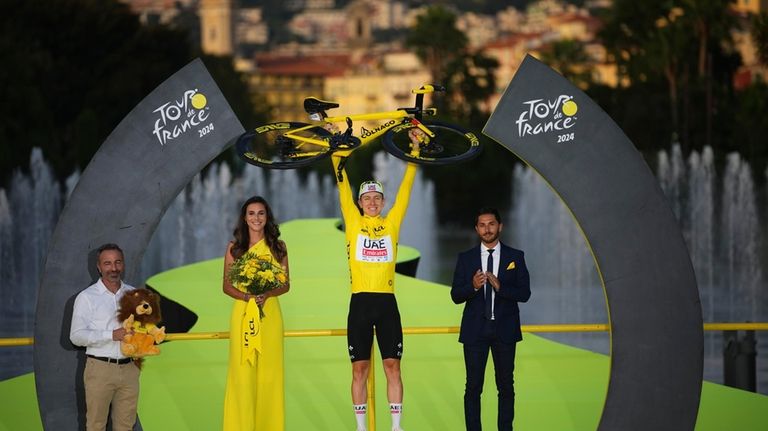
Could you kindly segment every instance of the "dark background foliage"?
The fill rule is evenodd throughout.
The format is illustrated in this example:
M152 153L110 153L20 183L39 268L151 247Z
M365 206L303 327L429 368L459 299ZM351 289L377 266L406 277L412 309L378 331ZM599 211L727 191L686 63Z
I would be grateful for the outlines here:
M124 4L111 0L0 0L0 7L0 76L0 88L3 92L3 102L0 106L0 140L4 149L0 152L0 184L5 183L14 169L27 167L31 148L41 147L59 177L64 177L77 168L83 169L97 149L124 116L159 84L198 55L195 48L191 47L186 30L157 25L143 26ZM203 60L244 125L265 119L251 99L242 77L233 70L231 59L204 56Z
M196 57L201 57L246 128L269 120L267 103L248 89L244 77L233 69L231 57L202 56L195 41L200 38L195 15L184 13L171 25L142 25L126 6L116 0L0 0L0 88L4 103L0 104L0 186L5 185L15 169L27 169L31 148L40 147L60 178L85 167L99 146L129 110L170 75ZM734 77L741 63L732 39L733 32L748 24L763 62L768 44L768 19L764 13L748 21L729 12L730 0L614 0L612 8L598 11L604 24L599 36L625 85L613 88L593 83L583 43L567 39L541 48L540 58L585 90L619 125L653 166L657 152L679 142L685 153L711 146L720 162L728 152L737 151L751 162L756 181L763 182L768 150L764 142L768 132L768 86L760 80L740 89L734 86ZM503 83L495 83L493 71L499 64L481 50L469 48L466 36L454 27L457 12L466 10L489 14L510 6L525 7L530 1L467 0L458 2L413 0L411 6L431 5L412 29L397 36L422 59L438 82L449 88L448 93L433 99L444 121L458 123L479 135L489 115L483 102ZM435 181L440 222L466 222L478 205L491 204L504 208L511 200L511 176L516 157L485 137L484 151L478 159L457 166L424 168L426 175ZM262 6L275 41L291 39L283 23L298 11L286 9L289 3L270 0L243 1L243 5ZM348 169L353 180L371 176L373 149L357 152ZM231 150L216 160L229 162L236 172L245 168ZM311 168L329 175L331 169L325 165ZM494 187L486 187L487 178L493 178Z

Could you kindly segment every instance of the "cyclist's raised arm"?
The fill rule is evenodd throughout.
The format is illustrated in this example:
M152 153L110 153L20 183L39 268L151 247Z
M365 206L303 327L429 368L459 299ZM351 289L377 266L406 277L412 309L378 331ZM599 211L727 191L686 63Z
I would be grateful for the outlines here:
M415 179L417 165L409 162L406 167L402 181L394 202L392 207L387 217L393 216L402 220L404 218L408 205L410 197L410 193ZM409 130L409 137L412 143L412 149L411 154L417 156L420 151L420 142L423 137L423 132L416 128Z
M404 218L409 202L411 190L414 182L417 169L417 165L413 163L408 162L397 194L394 203L387 216L388 218L395 217L402 220Z
M339 191L339 199L342 215L346 219L349 214L360 214L355 203L347 175L343 165L346 161L346 157L343 157L332 155L333 173L337 183Z

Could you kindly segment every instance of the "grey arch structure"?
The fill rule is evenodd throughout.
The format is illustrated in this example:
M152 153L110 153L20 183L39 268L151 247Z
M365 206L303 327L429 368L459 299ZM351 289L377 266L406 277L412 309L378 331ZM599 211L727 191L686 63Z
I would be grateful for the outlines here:
M160 85L128 114L104 142L85 170L62 213L51 240L39 289L35 321L34 367L37 396L42 423L45 429L68 430L84 429L84 399L82 385L83 351L74 348L68 339L72 306L76 294L95 280L93 250L103 243L116 242L124 249L126 264L125 281L138 286L142 280L135 280L143 254L162 216L178 194L201 169L231 144L245 131L200 59L190 63Z
M611 331L611 368L607 396L598 429L602 431L653 430L694 430L701 393L703 366L703 323L697 287L691 261L680 230L657 182L640 154L619 127L591 99L560 75L531 56L527 56L482 132L506 147L539 173L568 207L587 240L603 285L608 306Z

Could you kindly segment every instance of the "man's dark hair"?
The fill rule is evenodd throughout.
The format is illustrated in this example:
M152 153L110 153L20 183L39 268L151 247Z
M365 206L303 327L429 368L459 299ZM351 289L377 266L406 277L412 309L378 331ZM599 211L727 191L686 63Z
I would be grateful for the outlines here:
M490 214L494 216L496 220L499 224L502 224L502 222L499 211L495 208L493 207L481 207L477 212L475 219L475 224L476 226L480 216L483 215Z
M113 243L107 243L98 247L96 255L97 259L98 259L103 251L110 250L115 250L121 253L121 255L124 255L123 251L117 244Z

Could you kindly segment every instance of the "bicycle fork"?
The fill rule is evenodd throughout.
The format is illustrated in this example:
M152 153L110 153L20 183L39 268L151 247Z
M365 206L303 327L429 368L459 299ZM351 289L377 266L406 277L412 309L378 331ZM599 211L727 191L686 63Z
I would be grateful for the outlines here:
M417 127L428 136L431 138L435 138L435 133L433 132L428 128L420 121L415 118L412 118L409 120L411 124L415 125ZM419 139L420 143L424 141L423 137L419 137Z

